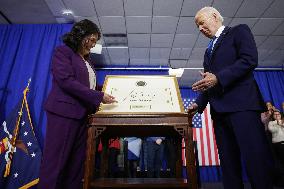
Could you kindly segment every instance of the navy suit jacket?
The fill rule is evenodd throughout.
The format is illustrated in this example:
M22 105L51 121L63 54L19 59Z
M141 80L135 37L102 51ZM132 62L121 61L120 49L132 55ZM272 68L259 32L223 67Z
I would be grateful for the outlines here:
M70 48L67 46L63 45L56 48L54 54L52 61L52 65L51 70L53 77L51 90L45 104L45 109L50 112L66 117L71 118L80 119L87 115L88 111L94 110L99 106L102 101L104 93L99 91L92 90L90 89L89 76L87 68L82 58Z
M210 72L216 75L218 81L217 85L202 93L198 97L196 101L198 105L198 112L201 113L209 102L214 111L223 113L228 112L247 111L245 110L264 111L264 103L256 82L253 75L253 70L258 64L258 55L256 45L252 33L247 25L239 25L231 28L227 27L226 26L213 48L211 58L209 58L205 52L203 65L205 72Z

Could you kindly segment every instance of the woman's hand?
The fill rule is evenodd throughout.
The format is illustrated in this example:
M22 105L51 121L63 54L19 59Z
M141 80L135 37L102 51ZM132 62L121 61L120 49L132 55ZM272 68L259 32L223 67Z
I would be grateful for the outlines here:
M109 104L117 102L118 101L114 99L116 98L106 93L104 93L103 100L102 102L105 104Z

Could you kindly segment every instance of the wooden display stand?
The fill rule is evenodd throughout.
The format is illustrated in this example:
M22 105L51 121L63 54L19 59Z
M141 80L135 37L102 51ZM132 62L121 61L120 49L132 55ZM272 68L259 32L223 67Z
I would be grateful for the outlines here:
M89 123L90 127L88 131L87 150L87 156L85 164L84 189L93 188L164 188L180 188L197 189L196 167L192 136L192 129L191 127L192 117L188 117L188 114L184 113L168 113L164 114L94 114L89 117ZM104 150L102 155L101 178L94 178L95 159L96 149L96 139L101 135L103 140L103 145L106 145L109 138L119 136L135 136L139 137L154 136L169 136L176 137L181 142L182 137L185 139L187 179L183 179L181 174L182 170L181 153L181 144L178 150L180 155L177 162L177 178L152 178L105 178L107 174L106 151Z

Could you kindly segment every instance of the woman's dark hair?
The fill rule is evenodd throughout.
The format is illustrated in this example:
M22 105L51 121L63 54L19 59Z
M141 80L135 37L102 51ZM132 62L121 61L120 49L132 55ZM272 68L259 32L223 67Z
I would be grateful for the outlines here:
M101 34L97 25L91 21L87 19L84 19L74 24L70 32L67 33L62 36L62 38L63 42L75 52L77 52L83 39L87 36L93 34L98 34L98 41L101 37Z

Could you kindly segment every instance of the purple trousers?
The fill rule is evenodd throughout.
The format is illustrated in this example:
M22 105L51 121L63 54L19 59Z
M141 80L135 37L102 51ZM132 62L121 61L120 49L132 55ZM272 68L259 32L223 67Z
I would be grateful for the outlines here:
M67 118L54 114L50 112L47 112L47 126L43 156L40 172L40 179L38 187L40 189L78 189L82 188L82 181L84 173L84 163L86 155L86 151L87 129L84 124L84 120L80 120Z

